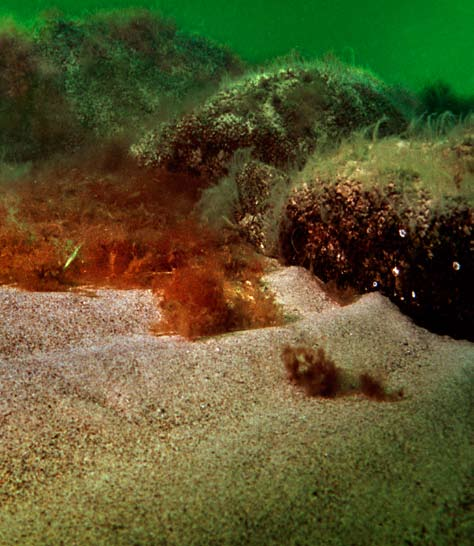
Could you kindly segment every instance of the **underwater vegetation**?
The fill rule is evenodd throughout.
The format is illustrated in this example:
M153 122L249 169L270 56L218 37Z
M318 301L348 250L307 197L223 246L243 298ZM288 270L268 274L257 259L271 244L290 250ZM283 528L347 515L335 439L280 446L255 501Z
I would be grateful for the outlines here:
M349 286L361 293L374 290L381 291L422 324L441 332L449 324L453 335L472 338L474 291L471 280L474 274L473 249L472 245L474 214L472 207L455 199L447 200L442 206L432 207L430 194L423 191L416 192L411 202L407 201L406 191L402 192L392 182L381 188L363 189L361 183L353 179L338 179L335 184L297 190L292 195L286 209L286 221L281 232L282 252L289 263L303 265L313 271L324 281L332 281L342 288Z
M369 71L345 64L331 56L309 62L293 56L250 70L230 51L205 39L183 33L170 21L142 9L72 19L51 11L30 32L13 26L0 29L0 281L35 290L64 290L84 284L152 288L163 310L163 322L154 328L157 333L175 332L190 338L247 328L281 323L280 312L258 283L264 271L261 254L306 267L330 286L360 293L379 289L416 320L438 332L471 339L474 331L473 246L473 157L472 99L456 97L445 84L435 83L418 95L387 85Z
M130 149L142 165L165 167L175 171L187 171L214 181L226 174L228 163L238 149L250 149L252 158L273 166L283 168L303 166L311 153L330 142L336 142L353 131L376 123L380 135L398 133L407 127L408 121L391 96L389 87L370 73L346 65L330 56L326 59L310 62L285 63L254 73L246 74L226 86L188 114L160 126L159 130L151 130Z
M153 290L164 299L161 306L163 313L163 320L152 329L157 333L165 333L174 332L191 339L206 335L213 335L238 330L283 324L283 315L276 304L272 295L266 293L260 286L260 279L264 272L264 267L250 246L245 246L240 239L229 232L225 246L221 243L215 247L214 251L195 256L181 267L177 267L163 281L159 281Z
M467 116L474 111L474 97L464 97L458 96L446 82L438 81L424 87L419 93L420 106L417 108L428 115L441 114L448 112L457 117L463 117Z
M381 381L373 377L367 372L361 373L355 381L349 379L346 374L326 353L321 346L317 350L304 346L294 346L286 345L282 351L282 357L287 373L288 381L302 388L308 396L320 396L326 398L331 398L341 395L357 393L361 393L369 398L379 401L398 401L404 396L402 391L391 393L387 392Z
M333 397L340 393L342 383L341 370L337 367L332 359L326 355L324 349L320 347L317 351L303 347L297 347L285 346L282 352L282 358L287 371L288 379L295 384L303 387L307 395L312 396Z
M13 26L0 29L0 145L5 161L24 161L46 157L54 153L71 151L94 138L101 140L112 136L130 138L150 120L165 119L180 109L190 97L208 93L217 86L224 74L239 74L243 64L230 51L203 38L180 32L172 22L146 10L128 10L98 14L82 19L69 18L53 10L38 20L32 33Z
M281 323L280 313L272 298L260 289L259 280L264 271L260 256L233 231L228 232L214 230L204 224L193 212L197 191L194 181L184 175L145 172L132 164L123 162L120 171L110 172L94 165L94 159L88 156L89 164L80 168L76 165L43 167L35 178L4 185L0 208L0 282L19 285L31 290L66 290L82 285L106 286L122 288L152 288L162 306L164 317L162 324L156 326L155 331L162 333L173 332L191 338L237 329ZM179 181L188 193L180 191Z
M234 244L232 248L216 233L212 234L192 211L203 181L184 175L169 175L162 171L138 168L127 152L132 136L148 123L156 124L187 107L187 101L210 93L224 75L240 74L243 65L233 54L201 37L185 35L173 23L143 10L96 15L87 19L69 19L53 11L38 22L32 36L18 28L4 28L0 34L0 145L2 152L2 192L0 202L0 281L35 290L64 290L82 284L122 287L151 287L166 298L163 307L166 325L170 330L191 337L278 321L279 312L267 294L261 297L257 278L263 273L256 257L240 259L245 252Z

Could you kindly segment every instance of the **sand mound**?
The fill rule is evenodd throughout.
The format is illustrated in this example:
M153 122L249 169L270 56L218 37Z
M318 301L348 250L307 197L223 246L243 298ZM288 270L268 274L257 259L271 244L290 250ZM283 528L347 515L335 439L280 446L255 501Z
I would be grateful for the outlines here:
M0 289L0 541L4 545L112 544L175 545L239 544L274 545L468 544L472 531L472 408L474 344L434 335L416 326L385 298L372 292L343 308L325 294L319 282L301 268L279 268L265 278L289 315L286 326L239 332L190 342L171 336L153 337L147 327L159 316L151 292L105 290L77 293L28 293L6 287ZM280 351L286 343L322 347L348 375L367 371L381 378L390 390L404 389L402 401L378 403L357 394L330 399L310 398L287 381Z

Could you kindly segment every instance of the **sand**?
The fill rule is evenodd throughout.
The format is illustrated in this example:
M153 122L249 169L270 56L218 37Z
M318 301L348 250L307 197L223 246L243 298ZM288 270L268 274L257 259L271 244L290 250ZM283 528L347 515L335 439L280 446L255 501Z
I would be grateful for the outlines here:
M370 293L342 308L326 294L318 280L299 267L277 268L266 277L267 286L275 292L289 319L284 326L238 332L190 342L176 336L152 336L148 326L159 318L159 309L150 291L85 290L73 293L27 293L11 287L0 287L0 545L7 545L352 545L467 545L474 534L473 501L473 388L474 344L432 334L415 325L379 293ZM389 390L403 389L404 398L397 402L376 402L357 393L332 399L310 398L288 381L280 355L286 343L323 348L349 376L368 371L384 380Z

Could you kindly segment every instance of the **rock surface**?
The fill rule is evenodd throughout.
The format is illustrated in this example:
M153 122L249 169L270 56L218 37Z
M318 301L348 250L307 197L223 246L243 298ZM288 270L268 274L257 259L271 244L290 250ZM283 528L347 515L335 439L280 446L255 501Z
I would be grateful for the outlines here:
M225 174L232 156L238 149L251 148L253 158L267 164L286 169L290 166L301 166L314 150L349 134L353 131L375 125L381 135L399 133L407 127L407 120L392 98L390 88L372 75L360 69L347 66L336 60L315 62L306 66L286 66L242 77L211 97L202 105L173 122L163 124L147 133L130 149L142 165L160 167L202 175L206 181L215 181Z

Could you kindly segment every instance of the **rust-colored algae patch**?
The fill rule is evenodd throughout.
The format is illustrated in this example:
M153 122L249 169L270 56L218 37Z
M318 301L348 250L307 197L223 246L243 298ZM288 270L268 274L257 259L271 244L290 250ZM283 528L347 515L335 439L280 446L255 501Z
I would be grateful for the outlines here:
M244 328L274 324L280 321L280 314L272 300L261 292L258 281L263 273L263 268L256 254L235 233L217 232L201 222L193 210L203 185L203 180L186 175L139 168L130 160L121 158L120 169L113 169L91 156L81 162L76 159L65 165L36 167L28 176L14 182L4 183L0 205L0 283L17 285L25 289L38 291L63 290L86 285L127 289L134 288L152 288L162 299L164 319L157 331L175 332L190 338Z
M403 389L396 392L387 392L381 380L366 372L359 374L359 378L350 380L346 371L337 366L333 359L320 347L316 350L306 346L294 346L286 345L283 349L281 356L286 369L288 380L292 383L303 388L307 396L319 396L327 398L331 398L341 395L360 393L373 400L380 401L400 401L403 397Z
M218 334L231 331L282 324L283 317L272 296L264 292L260 284L260 279L264 271L261 261L250 248L230 234L228 239L209 251L209 247L200 254L193 254L185 263L171 271L169 275L157 280L153 289L163 297L162 309L164 317L161 323L155 326L155 331L161 333L174 332L189 338Z

